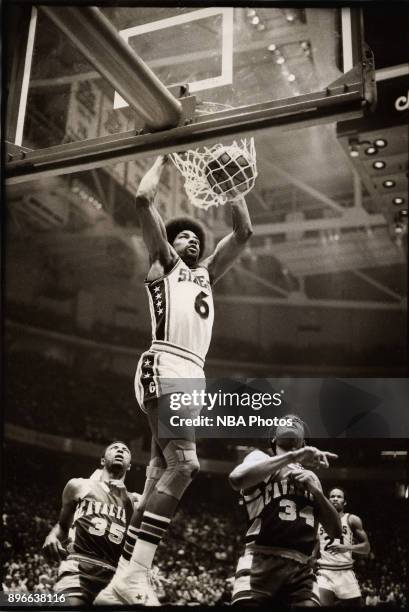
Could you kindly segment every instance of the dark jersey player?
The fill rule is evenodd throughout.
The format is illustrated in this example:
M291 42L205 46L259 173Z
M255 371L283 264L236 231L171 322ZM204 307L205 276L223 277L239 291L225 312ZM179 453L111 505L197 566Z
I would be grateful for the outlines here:
M62 506L57 524L52 528L43 545L43 553L52 560L62 560L55 589L57 593L65 594L65 604L75 606L90 605L101 589L105 587L114 574L122 548L126 530L133 512L136 495L127 492L124 482L125 476L130 467L131 455L127 446L121 442L114 442L107 447L101 462L102 469L97 471L91 478L72 478L65 486L62 497Z
M295 415L286 415L288 425L276 427L272 456L259 450L252 451L230 475L230 481L234 489L241 491L248 516L249 524L245 539L245 551L238 561L233 592L232 604L249 605L273 603L284 606L289 605L310 606L319 605L318 590L312 568L312 557L317 537L318 523L325 524L325 530L335 538L341 534L341 525L337 512L324 495L318 477L309 468L328 467L328 458L337 458L334 454L304 445L305 430L303 422Z
M143 237L150 259L150 265L145 284L147 290L152 324L152 345L142 356L137 367L135 382L136 397L147 418L152 434L152 452L141 502L132 520L115 577L107 588L103 590L95 601L95 605L133 604L158 605L157 597L150 583L150 571L156 550L170 523L180 500L199 470L194 427L185 426L166 438L158 433L158 419L170 421L170 395L204 388L204 361L210 344L214 312L212 290L215 283L232 265L243 251L252 232L250 219L244 198L230 203L234 230L219 242L211 256L203 257L205 234L200 224L189 218L174 219L165 226L154 205L161 175L166 159L160 156L141 181L136 196L136 210L141 224ZM181 417L195 418L200 412L202 406L191 406L178 410Z

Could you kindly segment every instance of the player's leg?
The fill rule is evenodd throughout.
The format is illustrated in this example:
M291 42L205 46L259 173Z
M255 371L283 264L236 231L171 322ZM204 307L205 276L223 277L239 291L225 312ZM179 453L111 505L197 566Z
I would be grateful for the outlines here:
M353 598L343 599L339 601L339 605L342 607L349 607L353 608L356 607L360 607L363 605L362 602L362 598L360 597L355 597L357 598Z
M328 606L334 606L336 600L334 592L325 588L320 587L319 590L319 594L321 605L325 607Z
M359 584L354 571L352 570L339 571L338 574L339 578L338 587L336 594L340 605L347 607L349 606L358 607L362 606L361 597L361 592Z
M155 399L145 403L146 412L153 437L161 450L167 466L147 498L141 518L139 513L133 515L130 528L138 529L136 542L129 562L126 566L122 564L108 588L94 601L96 605L119 603L153 605L158 605L158 601L149 581L148 573L151 567L156 550L169 525L181 498L199 470L199 464L196 453L195 432L193 427L181 428L180 439L159 438L158 433L159 409L162 416L168 411L170 416L170 396L164 395L159 401ZM194 417L192 413L186 412L186 417ZM137 519L140 527L135 527Z
M308 563L300 563L294 560L287 560L286 577L285 583L286 605L290 605L296 607L318 607L323 604L320 599L318 586L316 577L311 567Z
M64 597L64 601L60 602L65 606L79 607L90 606L95 596L109 581L113 575L113 571L109 571L96 565L73 559L67 559L61 563L57 582L54 587L55 592Z
M281 587L283 578L283 573L282 568L285 564L285 560L278 557L264 555L249 551L245 551L245 553L239 558L236 570L232 596L232 606L261 606L270 607ZM281 605L276 608L281 610Z
M320 568L317 575L317 579L319 590L319 594L320 602L322 606L334 606L337 600L336 593L337 589L337 585L336 581L338 572Z
M146 478L143 492L140 500L135 508L126 536L123 551L118 566L123 567L126 563L130 561L136 541L142 518L147 502L157 483L163 474L166 466L166 463L161 448L152 435L151 446L151 456L149 464L146 469Z
M158 545L165 533L183 495L199 470L199 464L196 453L195 432L193 427L186 427L180 428L179 438L160 438L158 434L159 410L165 418L170 405L170 396L162 396L159 401L152 401L148 407L147 414L152 433L163 454L166 465L165 469L146 502L139 530L137 542L131 559L146 568L150 568ZM186 410L186 415L180 414L180 416L193 417L191 413Z

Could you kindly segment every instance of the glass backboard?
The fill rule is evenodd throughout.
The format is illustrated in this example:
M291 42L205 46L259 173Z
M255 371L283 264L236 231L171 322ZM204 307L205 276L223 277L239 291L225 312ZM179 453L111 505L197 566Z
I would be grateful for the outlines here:
M362 114L362 102L366 94L363 82L364 73L358 70L346 87L341 84L359 63L363 44L357 27L353 28L358 16L350 9L320 8L145 7L100 7L101 13L115 29L119 37L138 55L175 97L184 96L183 115L174 137L166 130L167 146L174 142L175 146L203 141L228 129L230 133L239 133L242 126L257 130L258 122L274 122L281 127L305 117L312 123L324 120L331 105L331 120L336 112L350 117ZM24 80L20 98L10 101L9 114L19 106L17 130L10 142L36 152L73 143L101 144L105 153L112 146L123 149L115 137L142 135L136 144L142 144L144 153L157 150L164 142L162 138L146 139L147 129L140 117L93 65L41 7L33 7L25 59ZM53 162L72 155L78 159L86 150L70 147L51 151L59 154ZM10 174L15 166L27 166L34 159L28 151L25 160L11 159Z

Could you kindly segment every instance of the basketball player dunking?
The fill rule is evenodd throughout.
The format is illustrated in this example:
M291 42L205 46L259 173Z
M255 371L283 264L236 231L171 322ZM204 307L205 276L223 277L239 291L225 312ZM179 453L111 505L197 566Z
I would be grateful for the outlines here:
M320 605L317 586L312 567L312 557L317 535L318 523L321 522L333 537L339 537L341 529L338 513L323 494L320 482L316 475L306 467L328 467L328 459L338 456L304 444L305 424L296 415L287 415L283 418L292 419L292 424L277 427L272 442L272 455L258 450L252 451L230 475L230 482L235 490L240 490L248 514L249 526L245 540L245 551L238 561L233 592L232 604L245 605L316 606Z
M203 365L210 344L214 312L212 294L212 286L230 267L241 253L252 233L250 218L244 198L231 204L233 231L218 243L212 255L203 259L205 234L201 225L191 218L174 219L165 226L154 205L161 175L166 159L160 156L141 181L136 196L136 208L142 227L143 238L150 257L150 268L146 280L152 323L153 342L149 350L142 355L137 368L135 386L137 399L148 420L152 434L152 450L142 499L132 519L116 574L110 585L97 597L96 604L126 604L159 605L150 583L149 573L157 547L169 525L181 498L199 470L194 428L185 426L177 439L158 438L159 407L163 419L163 411L170 410L170 393L186 391L186 379L204 380ZM187 416L193 417L200 413L200 407L187 408Z
M343 604L356 606L361 605L361 591L353 569L353 561L352 554L367 556L371 550L367 535L363 528L362 521L358 516L344 512L346 504L345 491L340 488L333 488L329 493L329 499L340 516L342 528L342 535L337 540L330 537L323 526L319 526L320 556L318 560L318 582L321 604L325 606L333 606L338 600Z
M96 471L92 478L72 478L65 486L62 497L62 506L57 524L52 528L43 545L43 553L52 560L62 561L59 569L58 580L55 586L55 591L65 595L65 605L77 606L90 605L98 593L107 585L114 574L121 551L126 530L132 515L137 496L127 492L124 482L125 476L130 467L131 455L127 446L121 442L114 442L107 447L101 461L102 469Z

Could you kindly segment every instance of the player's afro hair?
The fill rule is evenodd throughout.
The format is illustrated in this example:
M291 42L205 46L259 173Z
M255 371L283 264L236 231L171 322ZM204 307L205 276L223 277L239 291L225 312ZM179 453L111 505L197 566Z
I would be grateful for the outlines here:
M179 233L186 230L192 231L198 237L200 244L200 248L199 257L202 257L205 250L206 240L206 235L204 227L201 223L190 217L186 216L187 217L178 217L171 220L166 224L167 241L172 244Z

